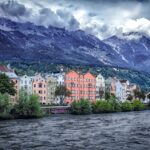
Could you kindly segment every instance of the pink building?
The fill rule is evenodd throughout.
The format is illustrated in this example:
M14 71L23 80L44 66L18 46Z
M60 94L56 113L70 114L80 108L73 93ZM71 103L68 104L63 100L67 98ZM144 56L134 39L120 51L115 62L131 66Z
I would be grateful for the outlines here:
M81 74L74 71L72 71L68 72L65 76L65 85L67 88L67 89L71 91L71 95L70 96L65 98L65 102L68 103L70 103L75 100L80 100L81 98L88 99L92 101L95 101L96 99L96 77L89 72L88 72L85 74Z
M40 103L46 105L44 104L48 104L48 96L47 87L47 83L46 79L41 76L42 75L36 75L33 79L32 83L32 87L33 93L38 95L40 98Z

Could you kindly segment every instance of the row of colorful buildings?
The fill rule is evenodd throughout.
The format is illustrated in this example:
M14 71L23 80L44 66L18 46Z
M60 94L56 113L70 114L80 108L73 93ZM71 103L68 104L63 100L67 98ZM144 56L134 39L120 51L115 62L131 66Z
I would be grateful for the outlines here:
M39 95L41 104L48 104L59 103L59 98L55 96L55 91L57 86L62 85L66 86L66 87L70 92L71 90L71 95L65 98L65 103L70 103L75 100L80 100L81 98L88 99L91 101L94 101L105 98L105 93L107 92L115 95L118 99L118 100L123 101L127 100L129 95L135 96L134 95L134 90L138 88L138 86L129 82L128 80L121 80L114 77L110 77L106 79L100 74L96 76L88 72L84 74L79 72L71 71L66 73L48 74L40 75L42 74L37 74L34 76L26 76L28 75L21 76L17 76L15 72L8 65L7 67L2 65L0 65L0 73L5 73L15 84L15 88L17 92L16 96L12 97L12 99L15 103L18 94L21 89L22 89L26 91L30 94L34 93L35 94Z

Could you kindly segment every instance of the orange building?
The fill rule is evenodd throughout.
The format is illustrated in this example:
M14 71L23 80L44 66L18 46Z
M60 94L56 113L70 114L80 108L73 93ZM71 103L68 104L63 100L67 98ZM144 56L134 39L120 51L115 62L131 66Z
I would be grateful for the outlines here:
M32 87L33 93L38 95L40 98L40 103L43 104L49 104L48 101L48 99L47 94L48 96L47 91L47 82L45 78L44 78L40 75L36 75L33 79L32 83Z
M65 85L67 88L67 89L71 91L71 95L70 96L65 98L65 102L68 103L70 103L75 100L80 100L81 98L88 99L92 101L95 101L96 99L96 77L89 72L88 72L85 74L81 74L74 71L72 71L68 72L65 76L65 82L64 80Z

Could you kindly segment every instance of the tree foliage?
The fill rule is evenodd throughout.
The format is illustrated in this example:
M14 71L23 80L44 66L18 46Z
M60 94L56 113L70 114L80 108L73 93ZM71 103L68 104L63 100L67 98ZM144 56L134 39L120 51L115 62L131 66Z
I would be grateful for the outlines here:
M92 111L92 109L90 101L85 99L82 99L78 101L74 101L71 105L71 113L74 114L79 115L83 115L90 114Z
M64 98L71 95L71 92L65 87L67 86L61 85L59 86L57 86L55 91L55 95L56 97L60 97L60 104L63 104L64 102Z
M136 99L143 99L141 100L145 99L145 92L143 91L141 91L137 89L135 90L134 91L134 95Z
M22 91L20 91L19 98L19 99L17 103L14 108L14 114L16 117L23 118L33 118L42 116L42 112L41 107L39 101L39 97L37 95L31 94L33 95L28 95L26 92Z
M15 95L16 91L14 87L14 83L9 79L9 77L4 74L0 74L0 93L4 94L7 93L11 95Z
M135 111L139 111L145 109L145 108L144 104L139 100L137 99L135 100L134 100L132 105L133 107L134 112Z
M132 103L127 101L126 101L122 103L121 106L122 111L125 112L132 111L133 109Z
M92 107L93 113L106 113L113 112L113 108L111 104L107 101L99 100L101 101L96 101L96 102L92 104Z
M8 94L1 94L0 92L0 118L4 119L5 118L10 118L10 116L11 118L10 113L12 106L10 102L10 98Z

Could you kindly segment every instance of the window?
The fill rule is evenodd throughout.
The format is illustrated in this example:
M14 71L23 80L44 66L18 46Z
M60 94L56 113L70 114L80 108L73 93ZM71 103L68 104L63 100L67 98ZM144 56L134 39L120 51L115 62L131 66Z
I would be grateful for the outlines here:
M36 87L36 84L34 84L34 87Z
M39 94L42 94L42 90L39 90Z
M41 88L42 88L42 83L39 83L38 87Z

